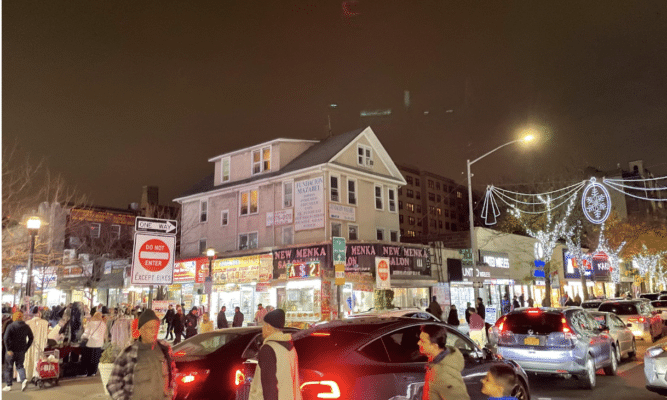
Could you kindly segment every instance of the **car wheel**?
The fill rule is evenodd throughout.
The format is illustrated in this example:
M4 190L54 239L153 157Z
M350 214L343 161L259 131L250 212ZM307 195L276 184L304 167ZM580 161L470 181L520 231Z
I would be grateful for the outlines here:
M611 349L612 355L611 353L610 358L611 364L603 369L606 376L612 376L616 375L617 368L618 364L618 351L616 347L612 346Z
M617 358L617 365L620 365L622 358L622 354L621 349L618 342L617 341L616 346L617 352L616 350Z
M596 383L596 371L594 361L588 356L585 363L586 367L586 372L582 377L584 388L591 390L595 387Z
M528 390L526 387L525 383L519 379L519 383L518 384L512 392L511 395L517 399L518 400L529 400L530 398Z
M631 349L628 353L628 357L629 359L633 359L636 356L637 352L636 342L634 338L632 340L632 344Z

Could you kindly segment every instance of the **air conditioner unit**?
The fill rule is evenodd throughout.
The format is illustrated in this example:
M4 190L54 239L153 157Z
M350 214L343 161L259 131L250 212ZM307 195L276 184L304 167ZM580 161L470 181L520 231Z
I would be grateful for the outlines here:
M73 264L76 259L76 250L74 249L64 249L63 252L63 264Z

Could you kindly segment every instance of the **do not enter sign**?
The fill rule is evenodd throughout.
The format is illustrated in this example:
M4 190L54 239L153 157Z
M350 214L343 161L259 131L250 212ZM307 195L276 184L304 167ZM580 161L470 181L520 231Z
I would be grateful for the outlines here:
M146 284L150 285L154 284L161 285L172 284L173 280L173 272L175 240L175 236L159 236L152 234L135 233L135 237L131 279L131 284Z
M376 289L390 289L390 275L389 258L376 257Z

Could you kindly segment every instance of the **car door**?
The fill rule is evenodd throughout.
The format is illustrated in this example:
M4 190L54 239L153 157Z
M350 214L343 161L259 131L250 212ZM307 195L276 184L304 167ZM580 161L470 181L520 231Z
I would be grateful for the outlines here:
M632 347L632 341L634 337L632 332L626 325L622 320L615 315L609 315L610 324L614 327L621 351L622 354L631 351Z
M609 350L605 351L602 338L599 334L598 325L588 313L584 311L575 311L571 317L572 327L580 334L587 344L589 352L593 355L596 367L599 367L605 365L609 362Z

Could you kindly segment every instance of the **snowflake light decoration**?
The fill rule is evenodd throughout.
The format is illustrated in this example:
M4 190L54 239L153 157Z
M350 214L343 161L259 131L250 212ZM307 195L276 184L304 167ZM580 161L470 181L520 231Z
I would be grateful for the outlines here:
M591 178L589 183L584 190L582 194L582 208L585 216L591 223L598 224L604 223L609 216L611 209L611 199L609 193L603 185L599 183L597 183L595 178Z

